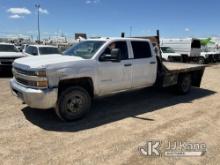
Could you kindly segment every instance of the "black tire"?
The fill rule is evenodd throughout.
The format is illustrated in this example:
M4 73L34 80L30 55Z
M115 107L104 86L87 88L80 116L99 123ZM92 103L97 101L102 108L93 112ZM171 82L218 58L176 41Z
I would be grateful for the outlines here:
M179 77L177 85L176 84L177 92L180 94L186 94L190 92L191 88L191 75L187 75L189 74L186 75L182 75Z
M203 57L199 57L198 62L200 64L205 64L206 62L205 58Z
M69 88L68 88L62 92L58 99L58 102L55 111L59 118L66 121L72 121L80 118L84 116L89 110L91 106L91 97L87 91L84 88L80 87L71 87Z

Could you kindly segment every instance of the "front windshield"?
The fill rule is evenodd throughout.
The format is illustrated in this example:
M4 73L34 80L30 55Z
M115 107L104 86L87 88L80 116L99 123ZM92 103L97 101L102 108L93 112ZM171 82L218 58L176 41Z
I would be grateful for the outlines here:
M175 52L172 48L168 47L161 47L162 52L165 53L175 53Z
M104 43L104 41L83 41L71 47L65 51L64 50L64 55L75 56L80 57L86 59L91 59L98 50Z
M13 45L0 45L0 52L18 52L17 48Z
M60 54L59 50L57 49L59 48L47 47L41 47L40 46L39 51L41 55L54 54Z

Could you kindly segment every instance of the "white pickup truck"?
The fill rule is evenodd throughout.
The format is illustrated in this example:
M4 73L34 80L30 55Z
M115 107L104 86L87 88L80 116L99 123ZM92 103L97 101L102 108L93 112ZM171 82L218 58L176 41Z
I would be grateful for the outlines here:
M172 61L172 62L177 60L174 59L177 59L181 57L181 54L175 52L172 48L168 47L159 47L161 48L161 52L162 58L164 61Z
M191 85L199 87L205 66L193 64L162 63L159 57L156 56L150 41L145 39L123 38L102 38L100 39L91 39L81 42L65 51L63 55L55 55L31 57L16 60L13 65L13 70L14 78L10 80L10 84L13 94L20 98L26 104L33 108L44 109L54 108L57 115L62 119L67 121L71 121L79 118L86 114L90 108L91 104L93 98L109 95L115 93L153 86L156 85L164 87L173 86L181 93L185 94L189 92Z
M0 69L5 69L10 68L11 70L12 64L13 63L15 59L20 58L25 56L20 52L18 50L15 46L14 44L6 43L0 43Z

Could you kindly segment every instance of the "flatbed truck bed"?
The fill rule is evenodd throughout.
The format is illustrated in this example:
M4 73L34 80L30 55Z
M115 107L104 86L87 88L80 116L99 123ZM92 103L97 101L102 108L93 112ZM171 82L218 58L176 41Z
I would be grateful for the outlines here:
M205 68L205 65L194 64L182 63L167 62L163 62L164 67L171 73L182 73L187 72L200 70Z
M146 39L150 40L152 44L155 44L154 48L157 55L158 70L157 71L157 79L155 85L155 86L164 87L175 86L181 88L183 87L185 83L191 84L193 86L200 87L201 82L206 65L198 64L185 63L171 62L167 62L163 61L160 49L160 37L159 30L157 30L157 34L156 36L152 36L132 37L135 38L139 38ZM188 93L186 92L180 92L183 93Z
M182 63L166 62L162 62L158 61L158 75L156 84L157 86L166 87L178 85L182 79L182 78L187 76L190 77L191 81L192 82L190 82L192 86L200 87L201 82L206 65L192 64Z

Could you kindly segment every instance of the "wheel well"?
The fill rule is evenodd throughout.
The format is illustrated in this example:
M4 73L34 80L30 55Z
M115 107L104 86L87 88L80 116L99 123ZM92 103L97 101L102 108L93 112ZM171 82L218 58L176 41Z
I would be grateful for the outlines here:
M63 91L68 88L74 86L78 86L82 87L88 91L92 98L94 95L94 91L93 82L91 78L87 77L84 78L78 78L63 80L59 82L58 90L58 94L60 95L62 91Z

